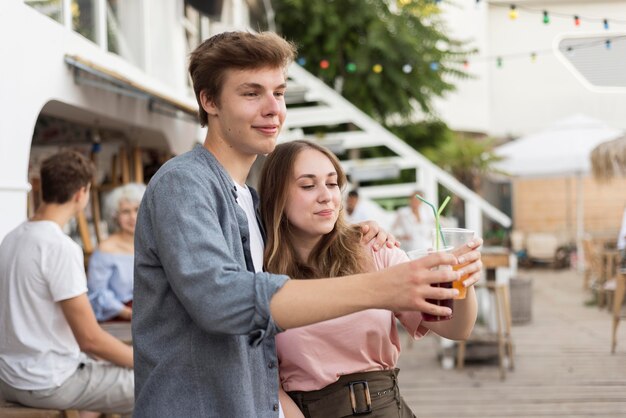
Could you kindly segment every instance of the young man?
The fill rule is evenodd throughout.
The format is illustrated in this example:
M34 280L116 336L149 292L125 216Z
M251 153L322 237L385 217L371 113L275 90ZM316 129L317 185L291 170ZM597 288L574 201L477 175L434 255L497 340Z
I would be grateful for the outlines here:
M190 72L200 109L200 121L209 128L204 144L167 162L151 180L141 205L136 228L135 257L135 283L133 307L133 339L136 356L136 417L171 416L236 417L279 417L277 358L274 337L279 331L325 320L373 307L397 310L417 310L448 316L449 310L425 302L426 297L449 298L457 291L431 288L429 283L454 280L458 274L451 271L429 271L435 265L456 263L456 258L449 254L434 256L376 273L321 280L291 280L286 276L262 272L263 234L256 209L258 200L255 191L244 185L250 169L258 155L272 152L285 118L286 68L295 56L295 48L276 34L232 32L217 35L204 42L191 55ZM466 253L467 261L478 260L478 252Z
M88 299L82 249L62 232L62 227L88 204L93 168L91 162L77 152L65 151L49 157L41 165L42 204L32 219L23 223L7 235L0 246L0 360L0 391L7 400L38 408L73 409L128 414L132 413L134 402L133 353L131 348L102 330L96 320ZM87 357L86 353L107 361L97 361Z

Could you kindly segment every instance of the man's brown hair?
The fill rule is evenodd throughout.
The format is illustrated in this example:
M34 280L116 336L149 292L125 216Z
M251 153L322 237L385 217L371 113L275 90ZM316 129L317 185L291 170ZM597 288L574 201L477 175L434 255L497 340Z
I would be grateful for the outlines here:
M202 126L206 126L208 122L208 116L202 105L200 97L202 90L219 107L219 99L226 72L231 69L244 70L264 68L281 68L286 71L287 66L293 61L296 55L296 46L272 32L251 33L236 31L238 32L226 32L215 35L200 44L190 55L189 71L193 84L194 90L199 107L199 119Z
M45 203L52 203L63 204L68 202L74 194L84 187L88 186L94 175L95 169L93 163L81 154L75 151L65 150L46 158L41 165L40 174L41 180L42 198Z

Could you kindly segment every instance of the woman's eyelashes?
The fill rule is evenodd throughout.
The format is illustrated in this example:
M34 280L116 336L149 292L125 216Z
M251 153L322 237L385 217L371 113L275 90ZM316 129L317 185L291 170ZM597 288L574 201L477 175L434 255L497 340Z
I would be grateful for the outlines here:
M314 184L306 184L299 186L303 189L308 190L315 188L317 186ZM328 188L336 188L339 186L338 183L327 183L324 185Z

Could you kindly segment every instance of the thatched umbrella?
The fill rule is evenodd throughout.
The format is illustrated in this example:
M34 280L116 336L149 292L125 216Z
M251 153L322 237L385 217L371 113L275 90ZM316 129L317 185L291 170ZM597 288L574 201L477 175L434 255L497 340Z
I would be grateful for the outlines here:
M593 176L599 180L606 181L612 178L619 177L626 177L626 135L616 139L602 143L594 148L591 154L591 164Z

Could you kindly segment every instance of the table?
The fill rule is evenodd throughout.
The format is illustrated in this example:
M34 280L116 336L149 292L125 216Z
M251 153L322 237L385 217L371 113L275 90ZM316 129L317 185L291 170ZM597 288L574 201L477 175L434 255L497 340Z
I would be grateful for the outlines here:
M104 322L100 323L101 328L115 337L120 340L127 344L132 344L132 340L131 323L124 321L120 321L118 322Z
M504 250L498 249L490 250L488 249L481 253L481 259L485 270L487 275L488 281L492 275L495 280L495 272L496 268L503 267L510 267L510 262L509 258L510 256L509 252Z

